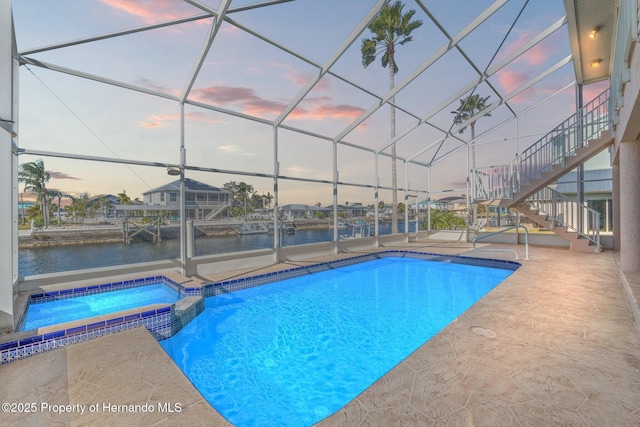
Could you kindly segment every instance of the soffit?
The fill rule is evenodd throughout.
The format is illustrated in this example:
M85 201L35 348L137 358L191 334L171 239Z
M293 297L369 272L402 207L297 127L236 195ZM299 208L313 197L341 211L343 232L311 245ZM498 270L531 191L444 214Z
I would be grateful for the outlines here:
M619 0L564 0L567 15L569 35L577 82L581 84L588 84L609 78L614 49L615 27L619 6ZM590 32L595 29L598 35L595 39L590 37ZM599 66L592 66L592 62L600 60Z

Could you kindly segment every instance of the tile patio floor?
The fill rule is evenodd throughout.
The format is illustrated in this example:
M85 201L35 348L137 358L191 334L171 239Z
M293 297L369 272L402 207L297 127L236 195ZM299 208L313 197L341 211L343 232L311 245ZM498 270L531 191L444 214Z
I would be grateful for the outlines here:
M316 425L324 427L337 426L640 426L640 339L638 306L630 300L640 301L640 274L620 274L615 254L608 252L593 254L575 253L562 249L530 247L530 260L522 262L523 266L451 324L339 411ZM180 405L180 412L127 413L111 412L56 414L39 410L32 414L0 413L0 425L75 425L182 425L224 426L229 424L208 405L145 329L139 328L44 353L0 367L0 397L3 402L30 402L54 404L89 404L105 402L118 405L171 403ZM427 241L402 246L407 249L507 259L513 259L512 253L471 253L468 243ZM301 265L306 262L293 262L258 271ZM259 273L255 270L229 273L225 277ZM514 248L508 246L488 245L494 248ZM517 250L523 255L525 247L517 246ZM205 279L221 279L216 275Z

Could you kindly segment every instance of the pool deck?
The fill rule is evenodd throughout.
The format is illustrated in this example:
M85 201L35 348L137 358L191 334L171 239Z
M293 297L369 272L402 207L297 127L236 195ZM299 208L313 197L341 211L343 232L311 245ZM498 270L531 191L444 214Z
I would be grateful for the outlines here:
M548 426L623 426L640 425L640 313L636 302L640 301L640 273L620 274L615 253L586 254L551 248L530 247L530 260L522 260L522 267L457 319L339 411L316 425L321 426ZM3 403L37 403L35 413L0 413L0 425L186 425L230 426L202 397L143 327L46 352L0 366L0 396ZM513 253L472 252L468 243L427 240L387 249L403 249L513 260ZM275 266L201 277L206 281L251 275L354 255L349 253L334 257L284 263ZM77 411L63 414L42 410L42 404L64 404ZM155 412L142 412L141 407L129 413L118 407L112 412L109 405L152 405ZM516 249L523 256L524 246L488 245L484 247ZM80 405L87 405L84 414L78 413Z

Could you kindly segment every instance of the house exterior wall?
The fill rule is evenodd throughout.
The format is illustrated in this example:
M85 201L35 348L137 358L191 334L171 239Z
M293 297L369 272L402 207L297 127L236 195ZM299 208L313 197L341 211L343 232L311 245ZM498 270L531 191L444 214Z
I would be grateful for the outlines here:
M615 129L615 141L613 159L613 163L618 165L617 172L619 172L619 184L613 187L618 192L614 196L616 213L615 218L620 218L620 223L616 230L619 234L620 246L620 262L622 271L635 272L640 272L640 142L639 136L640 132L640 44L635 43L631 51L628 70L630 79L624 86L624 103L618 112L619 121ZM624 66L619 68L624 70ZM615 96L619 94L611 94Z

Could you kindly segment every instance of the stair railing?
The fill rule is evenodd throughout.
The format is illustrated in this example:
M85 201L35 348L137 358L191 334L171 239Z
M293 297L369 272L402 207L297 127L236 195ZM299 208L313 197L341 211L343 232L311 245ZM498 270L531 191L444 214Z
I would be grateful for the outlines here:
M599 138L602 132L609 128L609 117L608 110L609 90L608 88L582 108L524 151L515 159L521 178L521 184L528 185L532 179L539 178L543 172L550 171L555 164L563 164L566 157L575 155L577 149L583 147L589 140Z
M595 245L595 252L601 252L600 233L600 213L585 205L581 204L549 187L546 187L541 190L527 199L527 203L534 209L548 216L551 221L551 230L557 226L563 226L570 230L587 239Z
M543 172L551 170L554 164L564 164L566 157L574 155L577 149L584 146L589 140L599 138L602 132L609 128L610 120L608 106L609 90L608 88L581 109L521 153L508 165L477 169L472 171L474 194L475 200L500 199L513 199L514 193L520 192L520 186L530 184L532 179L539 178Z

